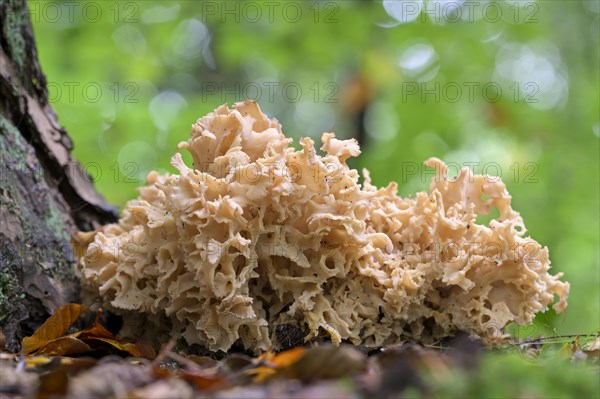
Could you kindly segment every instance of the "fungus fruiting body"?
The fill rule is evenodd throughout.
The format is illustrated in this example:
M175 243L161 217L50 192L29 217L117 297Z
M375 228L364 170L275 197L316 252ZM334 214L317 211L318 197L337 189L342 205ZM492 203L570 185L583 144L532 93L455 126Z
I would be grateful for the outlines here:
M322 134L322 155L318 155L311 138L300 139L301 149L293 149L277 121L266 117L255 102L234 103L232 110L224 105L194 123L190 139L178 146L191 153L194 165L186 165L178 152L170 160L179 173L161 175L151 171L138 198L128 202L118 223L101 227L87 236L80 261L86 298L124 316L125 325L139 319L158 325L169 334L213 351L229 349L235 344L257 352L273 346L278 325L294 326L305 333L305 341L326 336L336 345L343 341L374 347L409 339L431 342L461 330L487 337L497 335L508 322L530 323L537 312L545 311L557 295L556 311L565 309L569 285L559 280L562 274L550 275L548 250L527 236L520 214L511 208L511 197L500 179L476 174L465 168L456 178L449 178L445 164L434 157L424 163L437 171L428 192L418 192L414 198L399 198L395 182L383 188L374 187L366 170L360 185L358 172L346 166L347 159L361 154L356 140L338 140L333 133ZM477 215L488 214L496 206L500 215L486 224L477 224Z

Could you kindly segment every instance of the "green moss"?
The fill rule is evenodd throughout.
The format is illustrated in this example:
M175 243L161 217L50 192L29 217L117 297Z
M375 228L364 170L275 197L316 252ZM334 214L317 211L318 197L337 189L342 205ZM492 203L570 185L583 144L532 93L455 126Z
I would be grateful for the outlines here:
M8 10L5 17L5 21L3 21L3 34L10 48L10 57L17 65L21 71L23 70L26 58L26 43L23 36L25 21L27 21L26 8L21 6L21 1L17 0L8 0L6 6Z
M57 205L54 201L50 201L46 210L45 222L45 226L50 230L53 235L63 241L69 242L70 238L67 232L63 217L59 209L57 209Z
M19 301L23 299L25 295L19 285L18 280L16 275L9 267L0 271L0 324L14 311L15 305L19 303Z
M41 265L51 276L59 278L73 278L74 273L70 265L73 260L71 251L66 248L70 241L69 229L65 222L61 204L55 200L53 196L48 196L46 201L37 203L34 210L31 204L27 203L28 199L17 196L11 201L3 201L2 206L4 211L13 213L17 211L20 218L27 222L22 225L22 239L35 244L36 262ZM16 193L20 190L16 176L21 172L25 173L30 180L28 184L35 186L39 185L42 190L46 187L42 174L32 171L32 169L40 168L40 164L27 164L28 145L17 128L6 118L0 114L0 129L3 133L0 137L0 148L2 155L2 162L4 166L2 180L2 188L10 193Z
M554 349L548 349L539 358L528 359L518 352L505 352L491 351L483 354L478 368L469 373L461 370L454 370L443 377L437 376L430 379L430 384L436 387L434 393L427 397L440 398L456 397L489 398L531 397L542 398L568 398L572 397L587 398L597 398L600 394L600 384L598 384L598 368L592 363L583 361L573 362Z
M0 135L0 149L3 159L7 158L11 160L25 159L26 156L25 143L21 141L21 135L19 131L12 123L12 122L0 114L0 131L7 134ZM8 145L5 136L14 138L17 145Z
M1 170L0 178L1 186L1 191L11 193L15 192L14 187L14 168L18 167L18 164L22 164L26 158L26 151L19 145L12 145L8 141L8 137L20 138L20 134L14 125L1 114L0 115L0 138ZM14 213L17 209L15 202L10 200L6 201L4 197L0 197L1 205L3 213Z
M4 135L0 136L0 149L3 155L3 163L6 165L10 163L16 168L24 169L30 166L26 165L27 153L27 144L23 139L19 131L10 121L0 114L0 131L7 132L6 136L12 138L13 143L7 143ZM44 210L44 224L53 236L60 240L68 242L70 240L61 211L58 204L52 199L46 203ZM40 183L41 174L32 173L35 183Z

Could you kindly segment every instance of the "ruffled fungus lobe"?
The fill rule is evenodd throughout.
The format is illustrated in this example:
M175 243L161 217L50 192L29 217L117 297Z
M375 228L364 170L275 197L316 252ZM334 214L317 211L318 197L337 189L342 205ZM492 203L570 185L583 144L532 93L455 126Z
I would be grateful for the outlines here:
M500 179L477 175L464 168L457 178L448 178L446 165L435 157L425 162L438 171L427 192L417 193L414 199L399 198L395 182L380 190L371 184L368 172L364 170L364 184L358 184L358 171L347 168L346 159L361 154L356 140L339 140L331 133L322 134L324 156L318 155L310 138L300 140L302 150L294 151L277 121L266 117L255 102L234 103L233 110L224 105L194 123L190 139L178 146L192 153L193 167L186 165L178 152L170 162L180 173L161 175L151 171L138 199L129 202L119 223L103 226L92 235L88 233L80 260L88 301L98 300L114 312L128 316L123 320L132 327L136 315L166 329L171 335L213 350L227 350L236 343L252 351L269 349L278 326L285 324L299 327L308 341L325 332L336 345L343 341L374 347L409 338L429 342L463 330L487 337L496 335L508 322L529 323L537 312L545 311L558 294L557 311L565 310L569 285L549 273L548 250L527 236L521 216L510 207L511 198ZM476 216L489 213L492 207L498 207L499 217L486 225L476 224Z

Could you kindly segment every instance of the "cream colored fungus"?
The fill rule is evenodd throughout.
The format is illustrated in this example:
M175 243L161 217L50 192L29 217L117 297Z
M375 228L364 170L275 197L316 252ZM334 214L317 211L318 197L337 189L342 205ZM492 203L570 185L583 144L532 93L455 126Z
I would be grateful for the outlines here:
M565 310L569 285L549 273L550 264L547 249L525 235L526 230L519 213L511 208L511 197L499 178L473 174L464 168L459 177L450 179L443 161L433 158L424 162L438 171L427 192L418 192L414 198L399 198L395 182L378 189L372 185L366 169L362 186L357 171L347 168L346 159L361 154L356 140L337 140L332 132L322 134L324 156L318 155L310 138L300 140L302 150L293 149L277 121L266 117L255 102L234 103L232 110L224 105L194 123L190 139L178 146L192 153L193 165L186 165L178 152L170 160L178 174L150 173L138 199L129 201L118 224L105 225L86 237L85 253L80 259L86 298L125 316L125 326L134 329L140 316L157 324L171 335L213 350L227 350L235 343L255 352L271 348L275 327L282 323L296 324L306 332L306 341L326 333L335 345L343 341L373 347L409 339L430 342L462 330L486 337L495 336L508 322L530 323L537 312L545 311L557 295L556 311ZM487 225L476 224L476 216L489 213L496 206L500 214Z

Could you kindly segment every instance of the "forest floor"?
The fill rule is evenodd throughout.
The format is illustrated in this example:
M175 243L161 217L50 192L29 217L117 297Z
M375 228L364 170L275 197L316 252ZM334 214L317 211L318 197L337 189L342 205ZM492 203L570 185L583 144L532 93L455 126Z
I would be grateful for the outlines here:
M85 310L83 306L72 304L59 309L33 336L24 339L21 353L0 352L0 397L147 398L361 398L434 397L521 397L525 398L600 397L600 335L540 338L521 341L506 336L491 346L463 333L432 347L409 342L374 350L345 345L337 347L326 344L294 347L277 353L269 351L257 356L241 353L216 354L209 356L187 354L177 348L174 341L165 343L157 354L148 344L128 342L116 337L101 324L99 312L94 323L79 331L73 331L72 325Z

